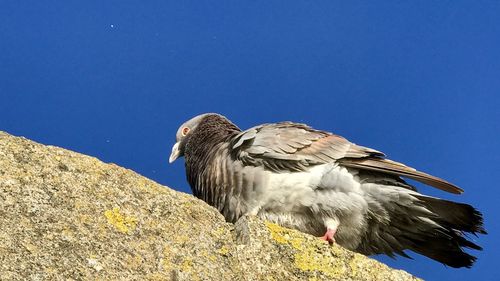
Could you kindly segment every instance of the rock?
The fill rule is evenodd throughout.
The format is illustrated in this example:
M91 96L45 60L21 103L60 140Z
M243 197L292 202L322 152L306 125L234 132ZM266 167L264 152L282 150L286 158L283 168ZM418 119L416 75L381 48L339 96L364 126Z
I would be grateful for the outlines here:
M95 158L52 146L46 146L21 138L0 132L0 275L2 280L262 280L418 280L406 272L392 269L374 260L334 245L330 246L314 237L251 217L244 217L234 225L227 223L215 209L190 195L174 191L117 165L104 163Z

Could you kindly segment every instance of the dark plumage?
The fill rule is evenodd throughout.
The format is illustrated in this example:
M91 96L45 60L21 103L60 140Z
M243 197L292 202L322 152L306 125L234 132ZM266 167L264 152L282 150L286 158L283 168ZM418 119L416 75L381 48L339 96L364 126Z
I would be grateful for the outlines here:
M401 255L407 257L403 250L411 250L452 267L470 267L476 258L465 252L462 248L482 249L467 238L464 233L484 233L482 214L471 206L424 195L417 192L415 188L400 177L410 178L451 193L462 193L461 189L446 181L416 170L403 164L386 159L384 153L351 143L344 138L325 131L316 130L303 124L287 122L260 125L243 131L221 115L210 113L197 116L183 124L178 131L170 159L170 163L181 156L185 157L187 178L194 194L219 210L229 222L234 222L245 214L255 215L282 225L315 235L331 242L335 242L349 249L368 255L374 254Z

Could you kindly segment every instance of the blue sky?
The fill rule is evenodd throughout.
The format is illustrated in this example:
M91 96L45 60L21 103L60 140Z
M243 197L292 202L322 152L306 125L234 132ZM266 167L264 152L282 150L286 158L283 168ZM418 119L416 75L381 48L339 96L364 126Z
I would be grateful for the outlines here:
M104 161L116 163L178 190L189 192L181 160L168 166L168 158L177 127L188 118L203 112L220 112L244 129L264 122L297 121L340 134L357 143L383 151L391 158L444 178L462 187L466 192L459 197L420 186L422 192L472 204L484 213L489 235L475 238L485 249L472 269L453 269L414 254L414 260L377 258L393 266L430 280L493 280L498 269L500 221L497 217L500 203L498 186L500 133L500 3L495 1L263 1L38 1L5 1L0 10L0 130L95 156Z

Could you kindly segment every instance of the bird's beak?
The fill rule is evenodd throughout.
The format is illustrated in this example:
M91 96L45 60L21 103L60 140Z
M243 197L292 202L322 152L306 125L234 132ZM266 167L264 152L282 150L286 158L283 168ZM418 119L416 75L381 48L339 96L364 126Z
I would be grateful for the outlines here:
M171 163L175 161L179 156L180 153L179 148L179 142L177 142L177 144L176 142L172 148L172 151L170 156L169 159L169 163Z

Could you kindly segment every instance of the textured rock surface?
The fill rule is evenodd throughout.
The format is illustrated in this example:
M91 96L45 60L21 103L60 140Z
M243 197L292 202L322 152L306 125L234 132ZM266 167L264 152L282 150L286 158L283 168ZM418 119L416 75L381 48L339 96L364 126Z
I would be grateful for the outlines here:
M378 262L335 246L330 246L313 237L252 218L243 218L235 225L227 223L217 211L192 196L171 190L128 170L112 164L105 164L94 158L56 147L43 145L0 132L0 280L243 280L417 280L406 272L392 269Z

